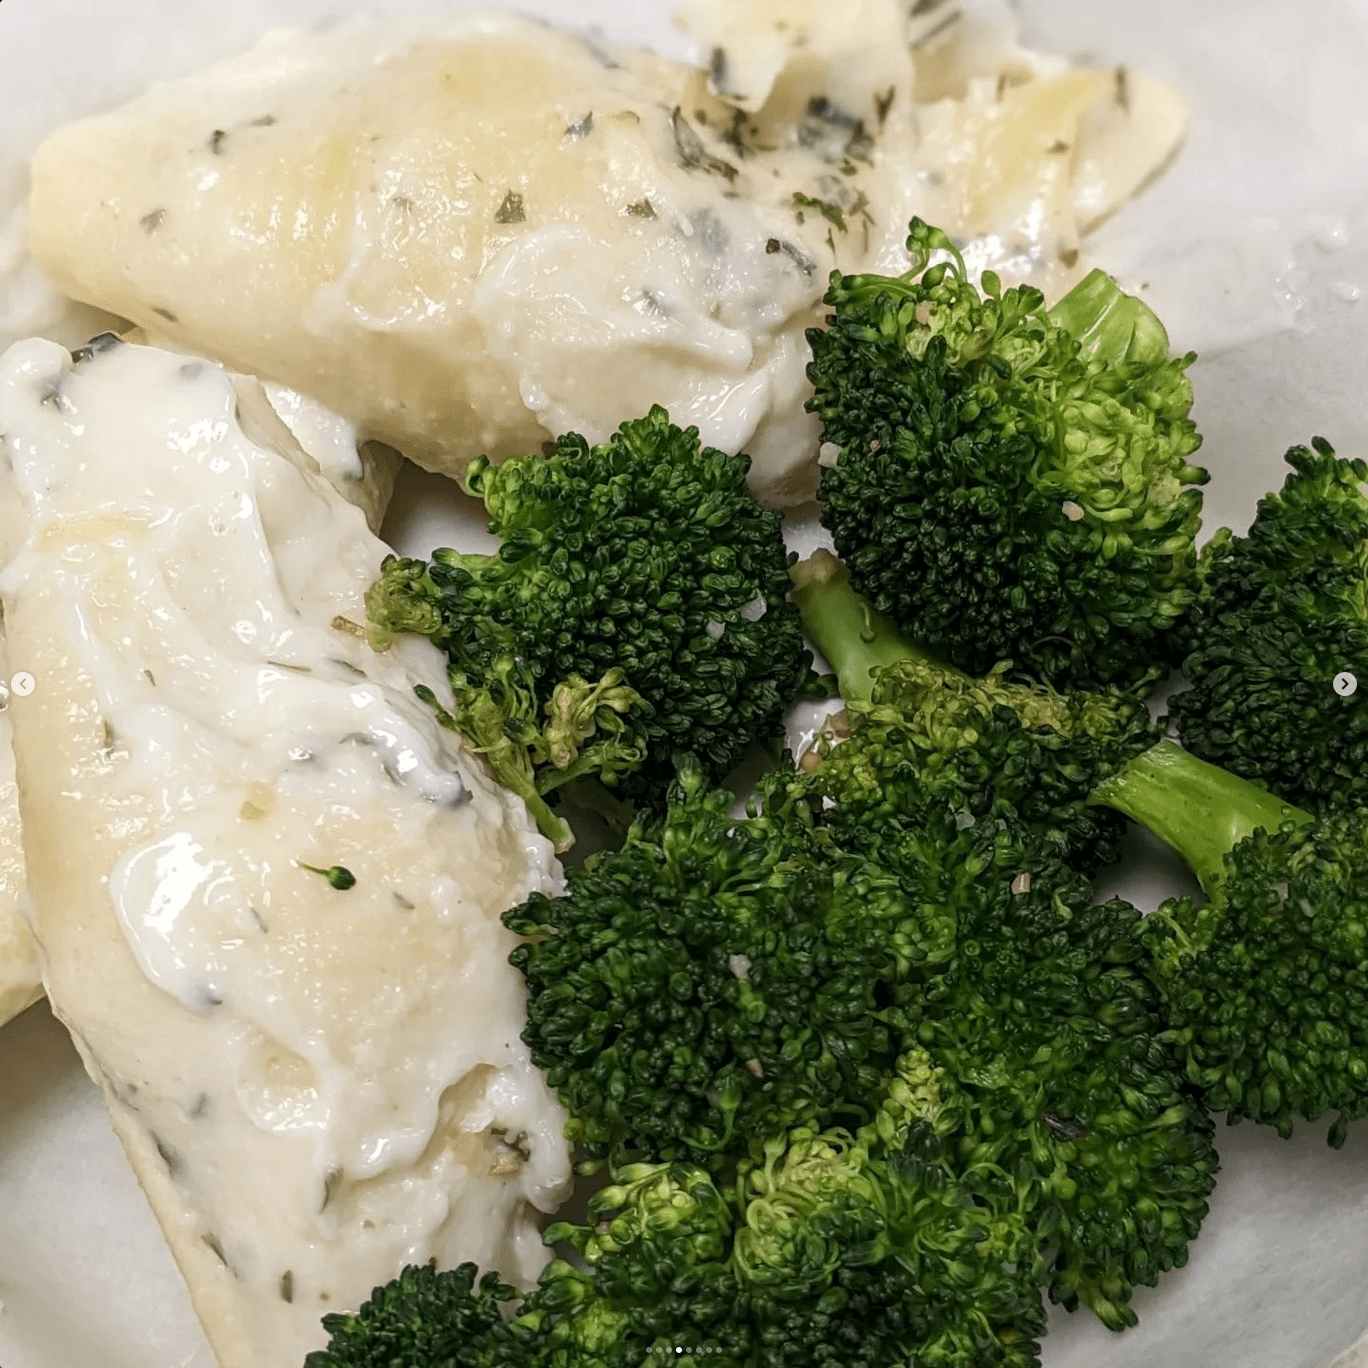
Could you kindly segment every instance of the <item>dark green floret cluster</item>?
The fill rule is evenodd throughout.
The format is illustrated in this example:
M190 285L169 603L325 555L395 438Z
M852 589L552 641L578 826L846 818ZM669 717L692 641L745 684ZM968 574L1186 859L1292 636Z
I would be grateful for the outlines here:
M526 1042L574 1118L572 1135L597 1153L623 1143L663 1159L683 1156L714 1168L747 1151L750 1137L774 1135L799 1122L862 1121L900 1050L898 1011L880 1000L878 985L890 976L892 955L879 936L860 932L859 888L831 876L830 861L815 832L801 820L756 815L742 821L729 816L732 794L710 787L695 760L686 758L664 817L638 818L619 851L592 858L572 874L568 894L554 899L539 894L505 915L505 923L526 940L510 957L527 979L530 998Z
M1248 1117L1290 1135L1295 1121L1335 1116L1329 1142L1342 1145L1347 1122L1368 1113L1368 811L1313 816L1165 741L1100 787L1097 797L1131 815L1178 850L1196 873L1209 900L1171 899L1143 922L1142 935L1172 1030L1190 1079L1204 1090L1208 1105L1234 1121Z
M712 780L724 777L755 743L769 743L781 733L783 714L810 677L810 662L796 611L787 600L788 561L779 514L760 507L747 488L748 459L704 447L695 428L681 429L657 406L646 417L625 423L602 445L568 433L544 456L471 464L468 489L483 500L500 547L490 556L439 549L429 562L393 558L366 599L375 645L407 631L425 635L446 653L457 706L450 723L488 754L498 779L530 799L544 830L564 842L569 832L541 798L571 777L592 773L627 796L663 800L677 749L691 750Z
M977 289L946 234L914 219L908 245L913 267L902 277L834 275L826 300L832 311L825 328L811 330L813 409L835 454L821 481L822 518L859 591L915 641L975 675L1008 658L1029 674L1059 684L1135 683L1152 677L1157 661L1166 660L1172 628L1192 601L1204 470L1189 462L1200 441L1190 417L1189 355L1171 359L1164 327L1142 301L1124 295L1102 272L1093 272L1050 310L1034 287L1003 288L990 271ZM950 261L927 265L936 251L950 253Z
M1337 457L1329 444L1318 437L1310 447L1293 447L1286 455L1291 469L1280 491L1261 499L1255 521L1243 538L1222 530L1202 550L1202 594L1184 629L1189 651L1182 668L1192 687L1169 699L1169 713L1187 748L1310 809L1368 806L1368 715L1361 692L1343 695L1333 687L1337 676L1351 673L1360 687L1368 687L1368 463Z

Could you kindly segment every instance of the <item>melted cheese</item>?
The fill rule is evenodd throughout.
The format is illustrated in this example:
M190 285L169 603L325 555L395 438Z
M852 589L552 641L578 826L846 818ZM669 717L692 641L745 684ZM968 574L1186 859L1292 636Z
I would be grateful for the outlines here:
M696 4L690 19L707 71L501 15L421 28L358 19L320 31L274 33L247 55L153 89L120 111L61 129L38 150L33 169L29 240L43 268L63 291L148 326L177 344L309 395L429 468L460 476L474 454L526 454L553 434L576 429L595 441L657 402L720 448L749 451L756 491L775 504L809 499L816 483L817 423L805 410L806 329L818 321L830 269L903 269L906 222L916 213L986 245L974 260L1056 291L1080 270L1071 181L1089 109L1112 99L1111 77L1012 67L1010 95L999 101L995 74L961 97L916 106L917 62L902 4L861 0L859 24L825 6L753 0L738 6ZM1172 151L1173 128L1130 130L1129 161L1152 169ZM1093 198L1133 189L1133 173L1089 176ZM926 69L944 85L953 64L937 49Z
M35 675L36 691L11 703L31 904L54 1009L70 1029L165 1232L222 1368L294 1368L322 1341L321 1314L355 1306L406 1262L475 1260L526 1283L545 1261L535 1218L563 1198L570 1178L562 1114L522 1044L523 990L498 913L534 891L559 892L559 866L523 810L412 694L419 680L444 693L442 662L426 642L408 641L378 656L345 624L364 621L362 596L387 550L292 442L278 450L247 435L232 378L215 365L149 348L120 345L77 361L51 342L18 343L0 361L0 537L10 561L1 579L10 665ZM356 886L341 891L304 865L350 869Z

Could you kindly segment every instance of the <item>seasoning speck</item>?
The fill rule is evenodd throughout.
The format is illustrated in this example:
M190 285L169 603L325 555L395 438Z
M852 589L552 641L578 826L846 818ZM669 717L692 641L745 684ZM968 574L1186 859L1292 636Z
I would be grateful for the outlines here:
M591 110L580 119L566 126L563 134L567 139L579 140L588 136L594 127L594 117Z
M152 306L152 312L167 321L174 324L178 322L178 318L172 311L160 306Z
M729 182L739 174L737 168L730 163L708 153L699 134L682 114L681 107L675 106L670 117L674 140L680 163L685 169L700 170L724 176Z
M819 466L825 469L833 469L837 466L840 455L840 448L835 442L823 442L819 450L818 460Z
M745 980L748 976L751 965L749 960L746 956L739 954L732 954L729 958L728 963L730 971L737 979Z
M658 216L655 209L649 198L643 198L626 206L625 213L629 216L646 219L654 219Z
M1115 102L1124 112L1129 112L1131 107L1130 89L1128 72L1126 67L1120 66L1115 69Z
M330 625L333 629L364 640L369 640L367 629L362 626L339 614L332 619Z
M139 221L140 226L146 233L150 234L158 230L165 223L166 213L164 209L156 209L143 216Z
M746 1061L745 1066L750 1073L758 1079L762 1079L764 1075L763 1067L757 1058L753 1058Z
M294 1298L294 1276L292 1270L288 1270L280 1277L279 1292L281 1300L287 1303L292 1303Z
M495 222L502 224L523 223L526 218L523 195L510 189L507 193L495 216Z
M1015 877L1011 885L1011 893L1019 895L1029 893L1031 888L1031 877L1029 873L1021 873Z
M209 139L208 146L211 153L215 155L222 155L223 145L227 135L226 131L222 129L215 129L212 133Z
M1072 522L1077 522L1082 520L1085 516L1085 511L1081 506L1072 501L1066 500L1061 504L1061 510L1066 518Z

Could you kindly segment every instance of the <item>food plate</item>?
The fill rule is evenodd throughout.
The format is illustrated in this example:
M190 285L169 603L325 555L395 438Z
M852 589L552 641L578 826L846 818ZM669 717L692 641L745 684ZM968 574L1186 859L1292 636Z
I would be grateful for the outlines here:
M1165 0L1128 11L1083 0L1021 0L1022 25L1031 45L1104 65L1128 65L1172 80L1190 104L1193 126L1178 160L1141 197L1092 235L1087 255L1147 297L1169 325L1175 345L1202 353L1192 373L1211 484L1207 524L1245 526L1260 492L1278 481L1281 452L1319 432L1347 454L1368 455L1368 300L1368 142L1359 79L1368 66L1368 11L1359 0L1326 0L1306 27L1290 0L1213 0L1201 7ZM8 1368L214 1368L173 1265L65 1035L40 1004L0 1033L0 1364ZM1306 1127L1290 1143L1248 1125L1217 1133L1224 1167L1209 1220L1186 1268L1135 1299L1142 1324L1118 1338L1085 1315L1054 1314L1043 1360L1049 1367L1315 1368L1368 1361L1352 1349L1368 1328L1368 1125L1357 1125L1338 1154L1325 1147L1322 1127ZM8 138L0 151L0 211L21 195L25 155L59 121L116 104L159 76L176 75L245 46L268 25L341 11L333 0L245 0L228 7L191 0L124 0L112 7L81 0L10 0L0 11L0 77ZM443 541L472 546L482 534L469 504L439 479L411 474L403 484L385 530L402 551L421 555ZM615 37L684 53L663 2L624 7L607 0L529 0L522 7L563 23L600 24ZM1119 890L1146 908L1186 880L1159 847L1139 839L1103 891ZM790 519L795 545L812 543L811 519ZM352 0L348 8L393 12L396 0Z

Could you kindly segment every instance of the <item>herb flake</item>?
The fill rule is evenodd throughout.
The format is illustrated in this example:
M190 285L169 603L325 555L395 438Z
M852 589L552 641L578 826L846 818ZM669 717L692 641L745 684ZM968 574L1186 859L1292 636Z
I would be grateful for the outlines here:
M811 209L816 211L833 226L843 233L847 232L847 226L843 211L838 205L796 191L792 198L793 205L800 209Z
M353 873L345 867L337 865L326 868L314 866L298 860L299 867L318 874L326 879L330 886L339 891L345 891L354 887L357 881Z
M526 216L523 195L511 189L507 193L495 216L495 221L500 224L508 224L525 222Z
M683 115L680 106L675 106L670 116L674 141L681 166L690 170L701 170L711 174L721 175L731 182L738 174L738 168L728 162L709 153L698 133Z

